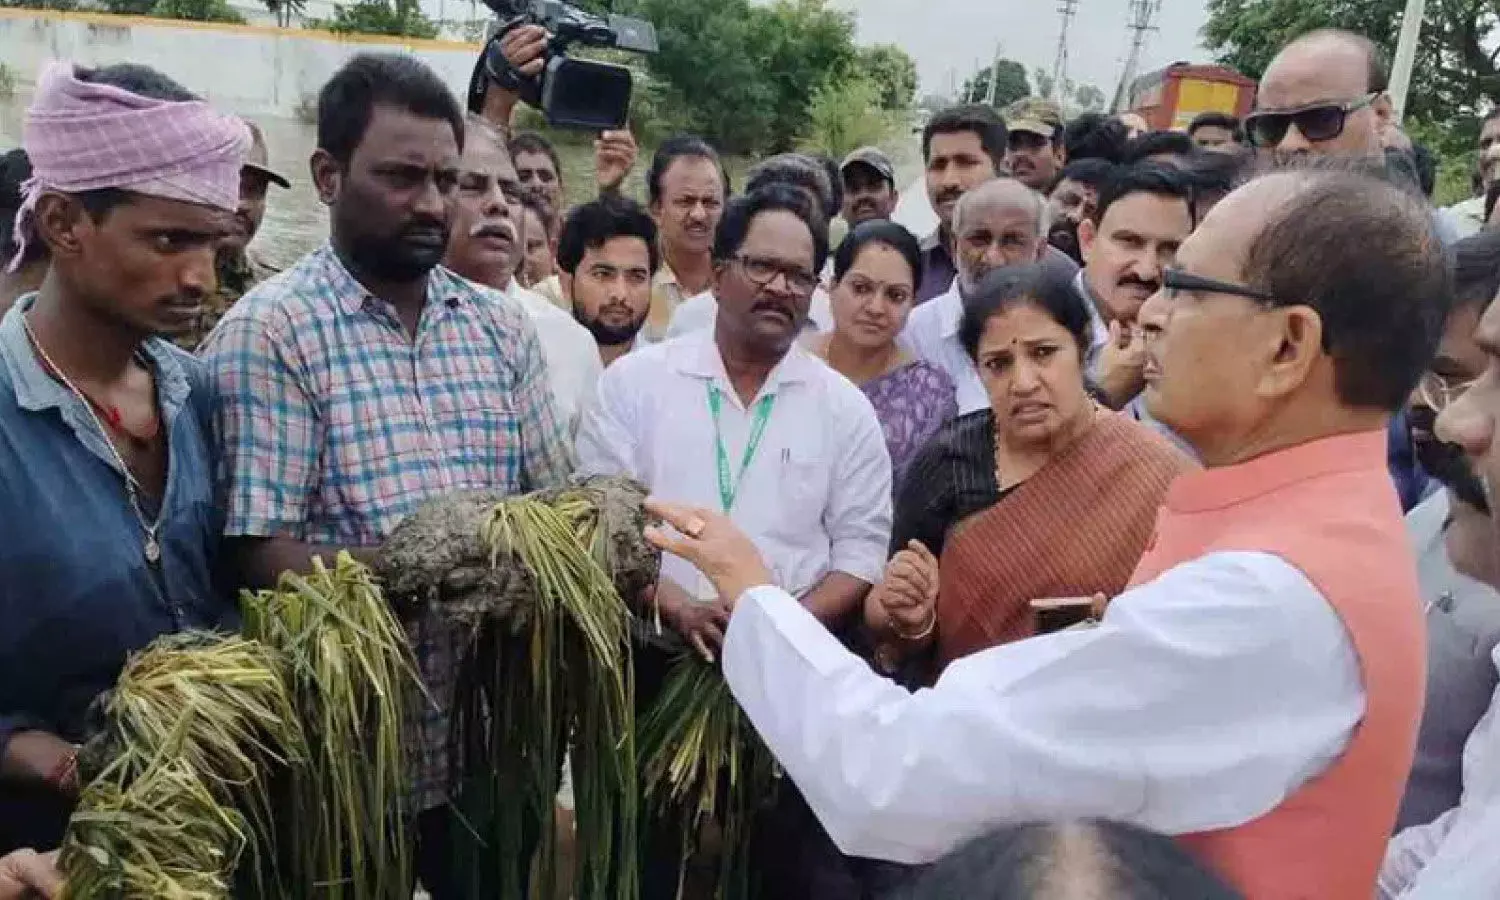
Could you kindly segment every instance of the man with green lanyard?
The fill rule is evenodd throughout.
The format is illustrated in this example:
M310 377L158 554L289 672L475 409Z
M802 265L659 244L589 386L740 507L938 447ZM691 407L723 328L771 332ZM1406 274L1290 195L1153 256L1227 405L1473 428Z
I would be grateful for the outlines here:
M778 185L734 199L727 207L715 234L714 259L718 314L715 327L636 351L607 369L599 385L599 396L580 424L577 450L582 473L628 474L645 483L656 497L722 509L750 535L772 566L778 585L799 598L831 630L844 625L883 570L891 524L891 466L879 423L867 399L856 387L797 345L828 249L826 225L803 193ZM667 557L657 595L663 619L709 660L717 653L728 612L707 581L683 560Z

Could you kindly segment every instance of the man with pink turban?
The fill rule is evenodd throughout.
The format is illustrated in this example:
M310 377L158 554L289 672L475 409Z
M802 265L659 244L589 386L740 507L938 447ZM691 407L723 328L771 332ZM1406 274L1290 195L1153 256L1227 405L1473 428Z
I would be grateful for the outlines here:
M204 300L215 290L215 248L232 229L240 168L251 140L243 122L216 111L172 80L144 66L120 65L91 70L53 63L40 74L22 137L33 167L16 224L17 260L37 241L47 249L51 264L39 291L22 296L0 321L0 545L6 553L0 585L0 855L20 846L55 848L78 789L75 745L85 738L86 711L97 693L112 686L127 656L163 633L233 626L233 604L214 578L217 550L208 382L199 361L163 340L196 322Z

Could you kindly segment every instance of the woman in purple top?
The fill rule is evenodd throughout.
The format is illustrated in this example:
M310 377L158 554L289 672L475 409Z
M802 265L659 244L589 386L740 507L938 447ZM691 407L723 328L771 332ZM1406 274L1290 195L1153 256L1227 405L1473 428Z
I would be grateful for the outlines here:
M955 387L947 373L900 348L896 342L914 305L915 290L922 278L922 257L917 240L903 226L877 219L863 223L852 230L834 254L834 280L830 290L835 330L819 339L814 349L830 366L861 387L872 402L883 429L893 465L893 482L898 486L911 460L943 423L957 415Z

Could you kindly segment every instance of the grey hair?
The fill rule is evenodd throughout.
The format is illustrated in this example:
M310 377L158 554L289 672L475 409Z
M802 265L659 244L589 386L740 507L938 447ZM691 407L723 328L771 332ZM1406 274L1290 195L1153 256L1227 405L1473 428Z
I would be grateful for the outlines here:
M1008 190L1013 186L1023 192L1033 207L1032 211L1038 226L1037 237L1045 239L1050 230L1051 220L1051 211L1046 199L1042 194L1028 187L1018 180L1008 176L1002 176L987 181L964 193L957 202L953 215L952 230L954 234L960 233L965 212L968 207L977 203L986 196L1002 187Z

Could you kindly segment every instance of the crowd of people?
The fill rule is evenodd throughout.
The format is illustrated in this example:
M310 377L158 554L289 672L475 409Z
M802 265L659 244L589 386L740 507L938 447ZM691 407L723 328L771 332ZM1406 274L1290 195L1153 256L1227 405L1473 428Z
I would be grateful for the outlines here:
M925 188L940 224L924 236L893 222L899 187L890 154L865 146L839 162L791 152L759 161L736 192L714 147L694 135L665 140L648 161L642 201L621 188L639 160L629 132L600 135L590 199L568 208L558 153L543 136L510 129L518 97L493 83L470 114L437 75L409 55L357 54L322 87L308 175L330 213L327 241L278 272L250 246L286 175L271 169L263 133L150 67L50 65L38 78L22 141L0 168L6 268L0 279L0 545L0 899L60 891L52 858L80 789L77 757L94 697L111 686L128 656L167 632L236 628L235 595L342 551L374 563L387 536L425 501L465 488L528 493L583 475L629 475L649 488L664 560L651 600L663 623L723 672L738 702L788 777L757 841L763 896L782 898L1122 897L1478 900L1500 896L1500 866L1488 843L1500 822L1500 544L1491 487L1500 476L1500 230L1490 230L1500 184L1500 112L1485 120L1475 200L1450 210L1432 208L1430 160L1395 121L1382 51L1362 35L1324 29L1284 46L1264 73L1249 117L1203 114L1184 131L1152 130L1138 114L1065 116L1048 100L958 106L933 115L921 135ZM466 896L450 865L456 828L447 753L458 637L435 614L404 622L429 699L406 726L417 878L435 900ZM676 897L681 862L670 848L647 854L642 897ZM546 33L523 26L500 45L523 74L540 68Z

